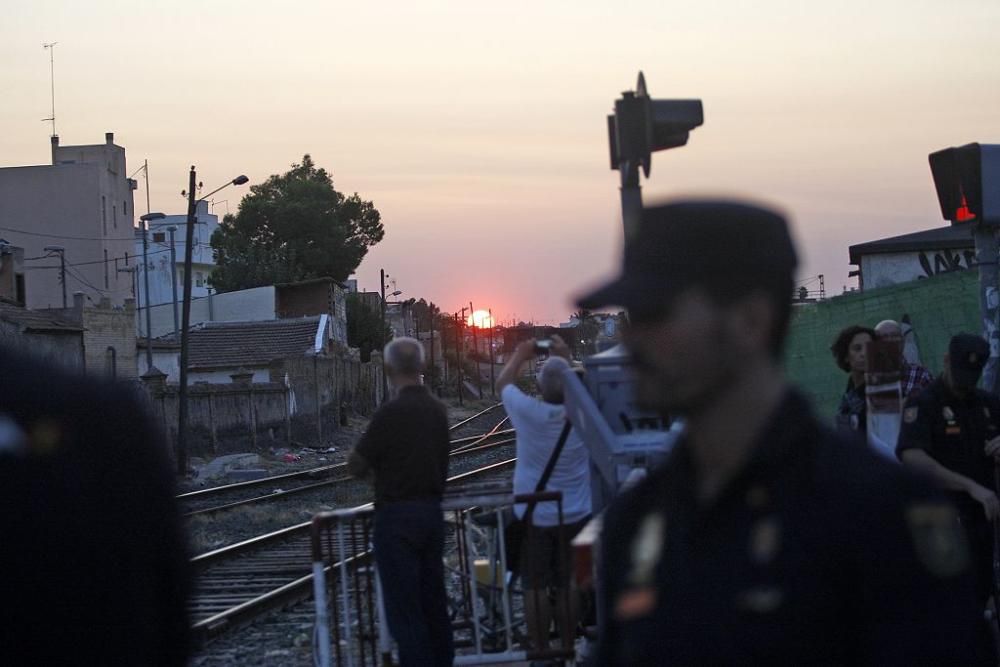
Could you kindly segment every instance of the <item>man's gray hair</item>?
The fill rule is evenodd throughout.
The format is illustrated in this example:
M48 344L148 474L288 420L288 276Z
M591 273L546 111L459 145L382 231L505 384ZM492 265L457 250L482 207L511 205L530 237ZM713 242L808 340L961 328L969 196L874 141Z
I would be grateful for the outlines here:
M410 337L398 337L391 340L384 348L384 362L387 368L392 370L395 374L413 376L418 375L423 371L425 364L424 348L422 342Z
M537 376L537 382L544 401L548 403L561 404L564 400L564 374L570 367L569 363L561 357L550 357L543 364Z

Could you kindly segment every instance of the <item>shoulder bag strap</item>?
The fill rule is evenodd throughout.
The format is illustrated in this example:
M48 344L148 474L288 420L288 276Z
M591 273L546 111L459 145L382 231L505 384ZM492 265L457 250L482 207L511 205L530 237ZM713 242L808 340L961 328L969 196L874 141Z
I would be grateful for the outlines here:
M544 490L551 475L567 439L572 426L571 422L567 419L564 423L561 433L543 472L535 489L535 494ZM530 501L527 506L523 519L526 524L530 524L534 509L538 501Z

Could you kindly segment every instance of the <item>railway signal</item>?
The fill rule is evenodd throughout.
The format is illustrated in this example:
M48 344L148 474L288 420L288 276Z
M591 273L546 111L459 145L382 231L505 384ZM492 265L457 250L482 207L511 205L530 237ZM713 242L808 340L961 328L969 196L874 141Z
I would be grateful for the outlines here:
M980 306L984 329L983 335L990 344L990 358L983 372L981 385L988 391L997 392L1000 367L1000 286L998 282L998 254L997 229L1000 225L1000 145L973 143L945 149L929 154L929 161L942 215L953 224L967 222L975 223L973 229L980 284Z
M649 97L643 74L640 70L635 91L625 91L615 103L615 112L607 117L611 163L611 169L619 171L621 180L621 197L626 239L630 237L638 224L642 208L641 191L639 181L639 169L648 178L650 173L652 152L683 146L687 143L690 131L704 123L701 99L656 100Z

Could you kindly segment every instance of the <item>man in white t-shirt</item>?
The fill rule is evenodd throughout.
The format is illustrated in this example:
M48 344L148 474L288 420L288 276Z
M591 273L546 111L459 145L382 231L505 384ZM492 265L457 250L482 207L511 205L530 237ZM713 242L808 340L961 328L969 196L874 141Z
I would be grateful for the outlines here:
M529 635L535 648L546 647L552 610L547 589L559 589L570 585L568 543L590 519L591 505L588 450L579 436L571 429L544 490L562 492L563 525L559 526L558 508L554 502L543 502L536 505L525 533L521 570ZM540 398L528 396L514 384L522 364L536 358L536 340L530 339L519 344L497 379L496 386L516 434L517 461L514 474L514 490L516 494L534 492L562 432L566 419L563 403L563 376L570 367L569 348L561 338L553 336L548 357L536 377ZM573 612L568 619L557 604L556 615L562 637L572 637ZM515 515L524 518L526 505L515 505ZM560 551L565 551L566 557L560 558ZM575 603L575 594L569 597Z

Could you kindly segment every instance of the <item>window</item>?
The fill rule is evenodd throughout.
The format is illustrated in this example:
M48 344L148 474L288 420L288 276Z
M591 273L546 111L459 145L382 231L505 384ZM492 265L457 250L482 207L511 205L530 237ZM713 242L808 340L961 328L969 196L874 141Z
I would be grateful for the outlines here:
M126 267L129 266L129 256L128 252L125 252L125 256L124 257L125 261L125 265Z
M165 243L166 239L166 234L163 232L154 232L152 235L152 239L154 243Z
M107 236L106 215L106 198L103 194L101 198L102 210L102 221L103 233Z
M105 248L104 253L104 280L105 288L108 289L109 287L109 271L108 252Z
M202 272L196 272L195 277L195 285L199 287L204 287L204 278Z
M116 378L116 351L114 347L110 346L106 348L105 359L105 374L111 378Z
M113 205L112 207L113 219L113 226L116 230L117 228L117 207Z
M127 207L127 200L123 200L123 215L127 215L128 212Z

